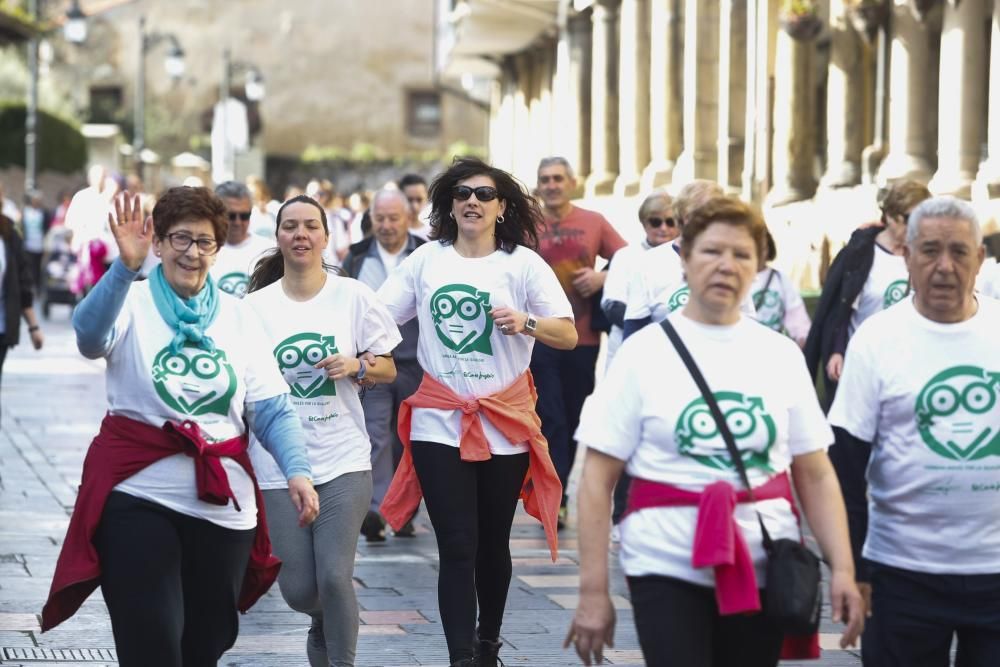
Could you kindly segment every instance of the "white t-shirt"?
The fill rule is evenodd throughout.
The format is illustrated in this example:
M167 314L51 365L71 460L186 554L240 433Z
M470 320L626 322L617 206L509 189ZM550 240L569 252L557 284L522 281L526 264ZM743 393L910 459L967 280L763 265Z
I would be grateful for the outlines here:
M390 315L369 287L351 278L328 276L325 285L316 296L307 301L297 302L287 297L279 281L248 295L245 300L261 319L269 341L267 349L273 354L283 375L305 431L314 484L321 484L346 473L370 470L370 444L357 388L352 378L335 381L328 379L325 371L314 368L315 363L334 353L356 356L365 351L378 355L389 354L402 339ZM253 438L250 454L262 489L287 488L287 481L271 455Z
M616 301L624 304L628 303L628 288L632 275L636 269L639 261L645 252L653 248L645 240L640 243L626 246L616 252L608 270L603 289L602 300L602 307L607 303ZM610 364L623 338L623 328L613 324L607 340L606 363Z
M936 323L920 315L910 299L867 320L851 338L837 394L829 415L830 423L873 445L867 476L869 484L869 526L863 554L869 559L892 566L926 573L993 574L1000 572L1000 349L995 340L1000 327L1000 304L990 299L979 299L978 312L969 320L952 324Z
M854 303L849 328L850 336L854 333L862 322L873 315L899 302L910 293L908 271L903 257L891 253L876 243L874 250L874 259L872 267L860 293Z
M374 243L385 270L386 273L391 272L399 263L403 253L407 246L408 245L404 243L397 252L393 253L388 251L376 240Z
M1000 299L1000 263L992 259L987 259L983 264L977 278L977 289L979 293L990 297L994 299Z
M586 401L575 437L581 444L624 461L629 475L697 492L722 479L742 491L743 485L698 388L661 327L648 326L624 341L606 377ZM740 449L752 484L758 486L789 467L793 456L824 450L833 440L810 381L801 352L793 342L746 317L731 326L709 326L692 321L679 311L669 317L699 366L720 405ZM715 585L712 568L694 569L691 562L698 507L649 508L629 514L621 524L621 564L628 576L659 575L674 577L702 585ZM755 503L772 537L798 539L799 529L786 499L773 499ZM750 548L759 581L763 586L765 558L754 505L738 504L734 515Z
M274 241L250 233L243 242L236 245L226 244L219 249L215 263L210 270L210 274L216 281L220 290L224 292L241 298L245 296L250 275L257 261L269 250L275 247Z
M553 271L537 253L519 245L511 254L500 250L481 258L464 258L450 245L430 241L419 247L391 272L377 293L399 325L417 316L421 333L417 356L422 369L463 398L490 396L508 387L528 368L535 339L526 335L505 335L494 326L489 313L492 308L505 306L540 317L572 318L572 309ZM418 408L413 410L411 439L459 446L461 411ZM493 454L513 454L527 451L526 443L510 443L488 420L479 415Z
M758 322L780 333L786 333L796 341L804 341L808 334L810 323L801 295L786 275L777 269L769 267L757 273L750 291L750 298L756 310L756 318Z
M211 441L226 440L244 433L244 404L276 397L289 391L274 360L257 316L238 300L220 293L218 316L206 333L215 341L216 351L211 353L197 347L185 346L179 355L169 349L174 333L156 310L148 281L133 283L114 327L112 344L106 356L109 412L159 427L168 421L193 420ZM159 460L117 485L115 489L157 503L181 513L200 518L230 529L249 529L257 525L252 482L240 466L230 458L221 459L242 511L237 512L231 502L223 507L197 500L194 460L182 452Z

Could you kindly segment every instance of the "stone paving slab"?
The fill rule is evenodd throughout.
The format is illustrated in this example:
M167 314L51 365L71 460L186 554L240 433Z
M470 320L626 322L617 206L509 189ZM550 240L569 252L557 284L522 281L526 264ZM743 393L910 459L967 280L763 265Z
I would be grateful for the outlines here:
M2 386L3 421L0 430L0 666L61 667L68 665L114 665L113 643L107 612L99 591L93 595L73 618L48 633L39 634L39 616L78 486L83 455L105 412L103 362L86 361L76 352L64 310L53 314L64 319L46 323L46 349L40 354L22 345L8 355ZM358 544L354 586L361 614L357 667L447 667L447 654L438 611L436 544L425 514L420 514L415 538L388 538L385 543ZM552 564L541 528L532 518L519 511L512 532L513 575L501 638L505 645L501 654L506 664L536 667L567 667L580 664L574 653L560 648L576 602L578 579L577 542L572 526L562 535L559 560ZM275 586L241 621L240 638L219 664L224 667L303 667L308 617L288 609ZM605 665L636 667L643 664L634 629L626 584L615 564L610 585L618 611L617 646L606 653ZM836 649L837 627L827 620L823 624L825 652L822 661L800 664L821 667L859 666L858 653Z

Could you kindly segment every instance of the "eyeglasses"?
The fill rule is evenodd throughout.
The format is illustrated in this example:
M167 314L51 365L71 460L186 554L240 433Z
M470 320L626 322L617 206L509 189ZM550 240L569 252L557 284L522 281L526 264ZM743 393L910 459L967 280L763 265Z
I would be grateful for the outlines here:
M452 188L452 195L455 200L466 201L474 194L479 202L485 202L495 200L499 195L495 188L488 186L482 186L474 188L466 186L456 186Z
M201 237L196 239L188 234L179 232L167 234L165 238L169 241L170 246L177 252L184 253L188 251L192 244L197 244L200 255L214 255L218 250L218 244L215 238L209 237Z
M647 218L645 222L651 227L658 228L662 225L665 225L669 228L673 228L677 225L675 219L672 217L662 218L654 216Z
M243 221L249 221L251 217L251 212L228 212L228 217L231 222L235 222L238 218Z

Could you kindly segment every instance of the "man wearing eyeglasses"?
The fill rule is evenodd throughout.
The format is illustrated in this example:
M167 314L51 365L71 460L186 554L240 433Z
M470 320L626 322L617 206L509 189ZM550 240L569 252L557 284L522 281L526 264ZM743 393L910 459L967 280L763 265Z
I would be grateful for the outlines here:
M548 157L540 161L537 174L537 192L542 201L546 224L541 231L538 251L555 272L572 306L579 343L574 350L557 350L536 341L532 356L531 369L539 396L536 409L542 421L542 431L548 441L553 462L565 490L576 452L576 443L572 436L576 429L584 400L593 391L601 330L591 325L607 273L595 270L596 258L610 259L626 243L604 216L599 213L574 206L570 201L577 184L571 166L564 157ZM567 514L565 493L559 515L559 526L563 527Z
M235 181L228 181L216 186L215 193L226 203L229 219L229 223L226 244L219 249L217 260L209 273L217 283L220 290L241 298L245 296L250 275L256 263L265 252L274 247L274 241L249 232L252 209L250 190L243 184Z

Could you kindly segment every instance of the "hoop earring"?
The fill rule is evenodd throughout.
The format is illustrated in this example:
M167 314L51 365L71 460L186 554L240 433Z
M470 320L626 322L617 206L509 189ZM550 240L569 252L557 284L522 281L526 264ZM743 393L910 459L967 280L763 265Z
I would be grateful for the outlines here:
M452 220L455 220L455 217L453 212L449 212L449 215Z
M504 216L502 214L497 216L496 221L497 224L502 224L506 221L505 220Z

